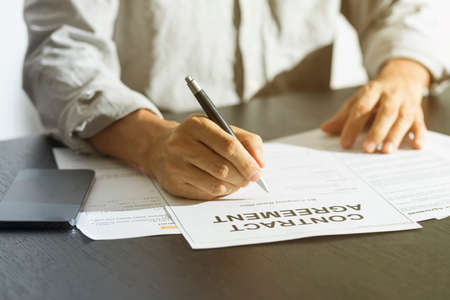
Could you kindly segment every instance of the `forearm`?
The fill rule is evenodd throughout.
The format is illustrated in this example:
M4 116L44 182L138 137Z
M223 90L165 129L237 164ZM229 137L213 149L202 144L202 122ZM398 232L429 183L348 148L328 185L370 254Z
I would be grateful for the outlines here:
M137 168L142 169L142 165L145 161L149 161L153 151L157 151L157 146L161 139L171 131L178 123L164 120L148 110L144 109L140 109L117 121L89 139L90 144L99 152L119 159ZM151 168L146 168L146 173L152 173Z

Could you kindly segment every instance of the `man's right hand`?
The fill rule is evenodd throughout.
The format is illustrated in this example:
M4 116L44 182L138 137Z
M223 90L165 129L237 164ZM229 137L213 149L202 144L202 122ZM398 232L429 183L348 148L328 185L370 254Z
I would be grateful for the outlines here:
M260 178L263 165L262 150L262 141L259 136L233 126L236 138L223 131L218 125L202 115L191 115L180 124L179 123L162 120L147 110L139 110L122 119L105 129L90 140L92 145L99 151L119 158L132 164L146 173L154 176L163 188L173 195L187 198L209 200L232 193L252 181L256 181Z

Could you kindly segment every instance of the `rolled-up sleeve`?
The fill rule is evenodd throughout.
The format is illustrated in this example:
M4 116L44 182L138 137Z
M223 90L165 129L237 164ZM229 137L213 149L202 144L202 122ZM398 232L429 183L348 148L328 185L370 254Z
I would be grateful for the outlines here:
M382 65L389 60L395 58L407 58L415 60L425 66L433 77L433 84L436 86L448 80L450 65L448 56L449 38L442 9L446 4L439 0L399 0L395 1L385 0L374 0L368 1L350 0L343 2L344 13L355 27L359 35L364 64L368 72L370 78L374 78Z
M138 109L147 109L162 117L155 105L145 96L128 88L120 79L120 66L115 45L112 39L119 4L117 0L79 0L75 1L65 0L25 0L24 17L28 28L29 42L23 69L23 87L37 108L44 126L58 138L74 150L85 152L93 151L86 139L94 135L115 121Z

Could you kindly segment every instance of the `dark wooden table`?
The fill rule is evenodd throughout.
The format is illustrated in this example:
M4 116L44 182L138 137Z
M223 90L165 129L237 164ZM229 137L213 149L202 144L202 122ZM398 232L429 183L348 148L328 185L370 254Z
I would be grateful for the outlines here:
M450 218L439 221L426 221L423 229L413 231L310 238L286 242L211 250L191 250L181 235L109 241L91 241L76 230L66 231L0 231L0 299L196 299L434 299L450 299ZM249 104L221 109L225 117L234 124L258 133L267 140L315 128L338 108L352 90L342 90L333 92L296 94L270 99L253 101ZM51 152L52 141L43 135L0 142L0 199L19 170L31 167L56 168ZM450 90L438 99L428 99L426 107L430 129L450 134ZM166 115L168 119L180 120L186 115Z

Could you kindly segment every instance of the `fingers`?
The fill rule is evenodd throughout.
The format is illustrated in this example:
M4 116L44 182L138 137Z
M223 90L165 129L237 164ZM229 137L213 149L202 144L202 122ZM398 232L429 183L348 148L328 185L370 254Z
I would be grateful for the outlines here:
M404 137L408 132L413 122L415 112L412 112L411 109L401 108L398 117L384 141L383 145L382 152L387 154L396 151Z
M396 143L399 135L403 134L402 138L412 124L408 119L409 113L404 108L405 113L397 118L399 114L399 108L401 101L396 95L384 95L380 103L378 111L374 121L363 143L363 150L368 153L374 152L379 144L383 142L389 133L390 140L387 140L383 147L383 152L388 153L392 152L397 146L393 143Z
M165 168L166 172L163 174L157 174L157 179L163 188L173 195L186 198L208 200L229 194L239 189L239 187L215 178L208 173L181 159L177 159L166 163Z
M236 137L234 137L222 130L217 124L206 118L195 117L195 118L190 119L189 124L196 130L191 130L191 134L199 141L227 160L238 170L243 177L251 181L257 181L261 175L261 171L260 167L254 158L249 153Z
M334 116L327 121L323 123L322 124L320 128L325 132L326 132L330 134L337 134L341 132L343 127L344 127L346 119L347 119L350 111L351 106L354 102L356 99L356 94L355 94L348 100L347 100L344 104Z
M260 167L264 167L265 162L263 156L263 142L260 136L249 132L240 128L233 126L231 126L236 136L241 143L244 147L257 162Z
M207 198L215 198L227 195L239 189L239 187L217 179L209 174L198 168L192 165L187 165L184 169L186 176L184 176L184 182L196 188L200 191L204 193Z
M212 200L218 197L214 196L201 190L194 186L188 183L183 182L179 182L176 186L168 188L167 189L164 185L163 187L171 194L175 196L184 198L188 199L203 200Z
M194 141L192 141L189 146L192 150L184 154L183 159L187 162L206 172L217 179L239 187L248 185L249 181L241 175L239 171L229 162L221 156L216 153L201 143Z
M424 118L423 110L420 108L416 114L416 117L411 128L411 132L414 134L414 138L412 144L415 149L420 149L423 147L425 138L426 131L427 131L425 123Z
M167 135L161 137L163 146L157 159L153 159L154 173L161 186L174 195L187 198L202 199L212 199L229 194L244 186L248 185L249 181L257 181L261 175L261 168L263 164L262 151L262 141L260 137L244 130L235 127L236 137L225 132L216 124L204 116L198 115L191 115Z
M341 135L341 143L342 147L347 149L352 147L357 137L363 129L371 114L380 98L381 94L381 90L375 82L371 82L360 90L355 101L351 106L350 111L348 117L345 122Z
M363 131L369 120L373 120L368 133L362 145L364 151L368 153L375 152L380 144L384 145L381 150L384 153L391 153L397 150L404 136L411 130L414 134L413 147L418 149L422 146L426 129L423 117L423 112L420 106L422 93L410 89L410 85L406 85L398 87L395 82L381 81L376 81L371 82L362 88L349 99L333 117L321 126L322 130L329 133L341 133L340 141L343 148L351 148L360 133Z

